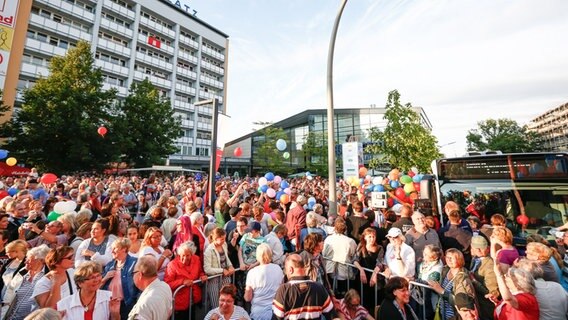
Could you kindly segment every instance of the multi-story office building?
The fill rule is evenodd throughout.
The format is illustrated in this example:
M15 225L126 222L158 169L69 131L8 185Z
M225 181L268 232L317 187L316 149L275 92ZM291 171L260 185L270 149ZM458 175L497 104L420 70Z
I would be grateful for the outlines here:
M179 1L160 0L1 0L19 6L7 75L4 84L6 103L10 103L9 92L15 91L15 105L21 102L21 89L31 87L39 77L48 75L48 64L52 56L62 56L80 40L89 41L98 66L103 70L106 89L117 88L119 97L125 97L131 84L148 78L165 96L169 97L176 114L182 119L183 136L176 141L179 151L168 159L170 164L199 169L208 168L212 130L213 106L194 106L195 102L206 99L217 98L222 111L226 111L226 99L228 36L195 16L193 9Z
M541 135L542 139L542 146L544 150L551 151L564 151L568 150L568 103L565 103L557 107L549 110L531 120L531 121L528 125L529 130L535 131Z
M313 163L325 161L320 155L307 155L303 149L309 135L313 133L315 140L315 147L324 150L327 158L327 131L328 125L326 109L309 109L270 125L270 127L283 129L286 135L288 157L285 161L285 165L292 168L298 172L305 171L307 161ZM361 142L365 147L369 142L369 129L374 128L384 129L388 123L384 118L385 108L350 108L334 110L335 147L337 159L341 161L341 143L354 141ZM258 165L259 159L258 150L267 138L264 134L264 130L259 130L234 140L225 144L223 155L220 165L220 171L225 174L232 174L237 171L241 174L255 174L262 173ZM416 107L412 109L420 116L421 125L430 130L432 126L423 108ZM234 157L234 151L237 147L242 150L242 156ZM364 155L363 162L368 165L371 155Z

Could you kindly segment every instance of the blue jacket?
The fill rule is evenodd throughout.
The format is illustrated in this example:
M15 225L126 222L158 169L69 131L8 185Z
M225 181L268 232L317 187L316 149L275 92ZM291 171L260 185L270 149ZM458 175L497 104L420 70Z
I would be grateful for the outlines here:
M124 298L123 302L127 307L131 307L135 304L140 293L139 289L135 286L133 278L133 274L135 265L138 259L127 254L126 260L124 266L121 271L121 280ZM103 274L103 278L110 270L116 270L116 260L112 260L104 267ZM104 285L102 289L107 290L111 281L112 280L108 280Z

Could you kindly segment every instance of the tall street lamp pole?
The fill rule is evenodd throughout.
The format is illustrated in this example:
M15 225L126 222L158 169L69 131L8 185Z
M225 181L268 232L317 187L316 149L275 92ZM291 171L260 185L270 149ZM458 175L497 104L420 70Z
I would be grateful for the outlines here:
M335 19L330 41L328 54L327 69L327 97L328 105L327 112L328 134L328 156L329 188L329 216L337 216L336 173L335 144L334 113L333 90L333 62L335 42L340 20L347 1L348 0L342 0L339 10Z
M214 205L215 187L215 177L216 173L215 167L217 159L217 143L218 111L218 107L219 103L217 98L212 98L214 99L203 100L195 103L194 106L211 105L213 109L212 126L211 149L211 155L209 171L208 186L209 193L208 202L209 205L212 209Z

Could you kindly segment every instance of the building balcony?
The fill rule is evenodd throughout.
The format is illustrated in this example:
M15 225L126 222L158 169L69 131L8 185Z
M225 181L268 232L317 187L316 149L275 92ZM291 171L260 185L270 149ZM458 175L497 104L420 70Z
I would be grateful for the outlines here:
M140 19L140 23L145 26L149 27L152 31L155 31L172 39L172 40L175 39L176 33L175 35L175 31L172 30L165 27L164 26L145 17L141 16Z
M130 58L131 50L131 49L115 42L101 38L99 38L98 41L97 46L107 50L109 52L118 54L124 57Z
M117 95L120 97L126 97L128 94L128 88L111 84L106 82L103 82L103 90L107 91L113 88L117 90Z
M178 66L177 67L176 72L180 75L181 75L194 80L197 80L197 73L185 68Z
M180 42L189 46L195 49L198 49L199 47L199 43L193 40L186 36L180 34L179 37Z
M54 9L65 13L71 16L76 17L82 20L93 23L95 19L94 13L86 10L86 9L76 6L72 4L67 1L59 0L35 0L35 2L45 5L46 7Z
M205 92L204 90L199 90L199 97L201 98L210 99L214 98L215 95L214 94L209 92Z
M210 63L203 60L201 62L201 67L220 75L224 75L225 74L225 70L224 69L214 65Z
M209 139L203 139L198 138L196 139L196 143L197 145L210 146L211 144L211 140Z
M48 55L53 56L55 55L59 56L63 56L66 54L67 50L50 44L48 43L37 41L39 40L31 39L27 38L25 47L28 49L33 52L37 52L43 55Z
M212 49L205 47L207 46L202 46L202 53L204 53L211 57L212 57L222 62L226 61L225 60L225 56L222 54Z
M165 43L161 42L160 44L160 48L155 47L149 44L148 41L149 36L148 36L138 33L138 41L151 47L157 49L155 50L163 51L167 53L171 56L173 56L175 51L173 47L168 45Z
M28 63L22 63L21 70L20 69L21 74L36 78L43 77L47 77L50 73L47 67L45 66L41 66Z
M134 79L138 81L142 81L148 77L149 81L153 83L153 84L165 89L170 90L172 84L170 80L165 79L149 74L143 73L139 71L135 71L134 74Z
M185 61L189 62L195 65L197 65L198 61L197 57L193 56L188 53L184 51L179 51L178 54L178 59L180 59L180 58Z
M181 127L186 128L193 128L194 126L194 122L193 120L183 119L181 121Z
M209 131L212 131L213 129L211 124L203 123L198 122L197 125L197 129Z
M198 106L197 108L197 112L201 114L208 115L213 115L213 111L211 106Z
M223 90L224 86L223 82L216 80L204 75L201 75L200 78L200 82L206 84L207 84L221 90Z
M191 95L194 96L196 95L196 89L184 84L180 83L176 83L175 87L177 92L178 92Z
M148 64L153 66L158 67L169 72L173 71L173 64L171 63L155 57L150 56L141 52L136 52L136 59L140 61L142 61Z
M193 138L191 137L182 137L175 140L176 145L177 144L186 144L192 145L193 143Z
M45 18L36 14L30 14L30 25L34 26L38 26L54 34L68 37L75 40L85 40L91 43L92 39L92 35L89 33L71 26L53 21L53 20Z
M118 75L124 77L128 77L129 72L128 68L115 64L105 61L100 60L96 60L95 63L96 66L102 68L102 70L106 72L107 73Z
M195 109L194 105L190 103L177 100L174 100L173 103L173 107L176 109L194 112L195 110Z
M125 36L125 40L128 40L132 38L133 34L133 30L126 27L117 23L104 18L102 18L100 22L100 25L102 28L114 33L118 34L122 36Z
M113 2L109 0L104 0L103 2L103 6L108 9L109 9L113 12L117 13L123 16L124 17L128 18L132 21L134 21L136 16L136 13L132 10Z

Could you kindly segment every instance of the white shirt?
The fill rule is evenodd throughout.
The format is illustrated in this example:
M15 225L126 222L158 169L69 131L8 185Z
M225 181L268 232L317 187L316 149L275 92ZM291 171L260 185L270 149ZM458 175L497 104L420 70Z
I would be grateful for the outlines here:
M560 284L552 281L545 281L542 279L536 279L535 282L536 292L535 296L539 306L540 320L559 319L568 319L568 294Z
M325 265L326 273L333 274L336 272L336 264L337 266L337 280L346 280L349 276L349 266L342 264L338 264L335 262L346 263L350 263L352 262L356 252L357 245L354 240L342 234L334 234L327 237L324 241L323 257L331 260L325 260Z
M266 241L272 250L273 257L272 262L281 266L284 264L285 257L284 255L284 251L282 243L275 233L271 231L265 238Z
M57 303L57 311L65 311L64 320L77 320L84 319L84 314L85 310L80 300L79 292L77 292L61 300ZM102 290L97 290L93 315L93 320L106 320L110 319L110 301L112 294L110 291Z
M112 260L112 245L115 239L116 241L116 236L110 236L109 235L104 254L101 254L97 252L92 256L90 260L99 264L104 267L106 264ZM91 239L92 238L88 238L81 243L78 248L75 254L75 269L79 266L85 261L87 261L85 257L81 254L84 250L88 249Z
M415 267L416 263L414 250L410 246L405 243L402 243L401 248L401 260L396 259L394 252L394 246L392 243L388 243L385 255L385 261L393 276L406 277L414 277L415 273Z
M253 298L251 304L251 317L256 320L268 320L272 319L272 302L279 287L283 279L283 273L281 268L277 264L272 264L260 265L250 270L247 275L246 282L246 288L250 287L253 291Z
M67 281L60 286L60 295L61 299L63 299L74 294L78 292L74 279L74 268L66 270L70 283ZM38 296L52 290L53 284L52 280L44 276L37 282L32 294L31 299L33 299ZM70 292L70 284L73 292Z
M172 292L169 286L159 279L155 279L141 294L133 308L128 315L128 320L168 320L172 311L172 300L173 302Z
M158 253L151 247L147 246L143 246L140 250L138 254L139 258L140 257L147 255L151 255L152 256L158 261L163 254L164 249L160 246L159 248L162 253L162 254ZM170 260L169 258L164 257L163 263L158 271L158 278L163 281L165 275L166 267Z

